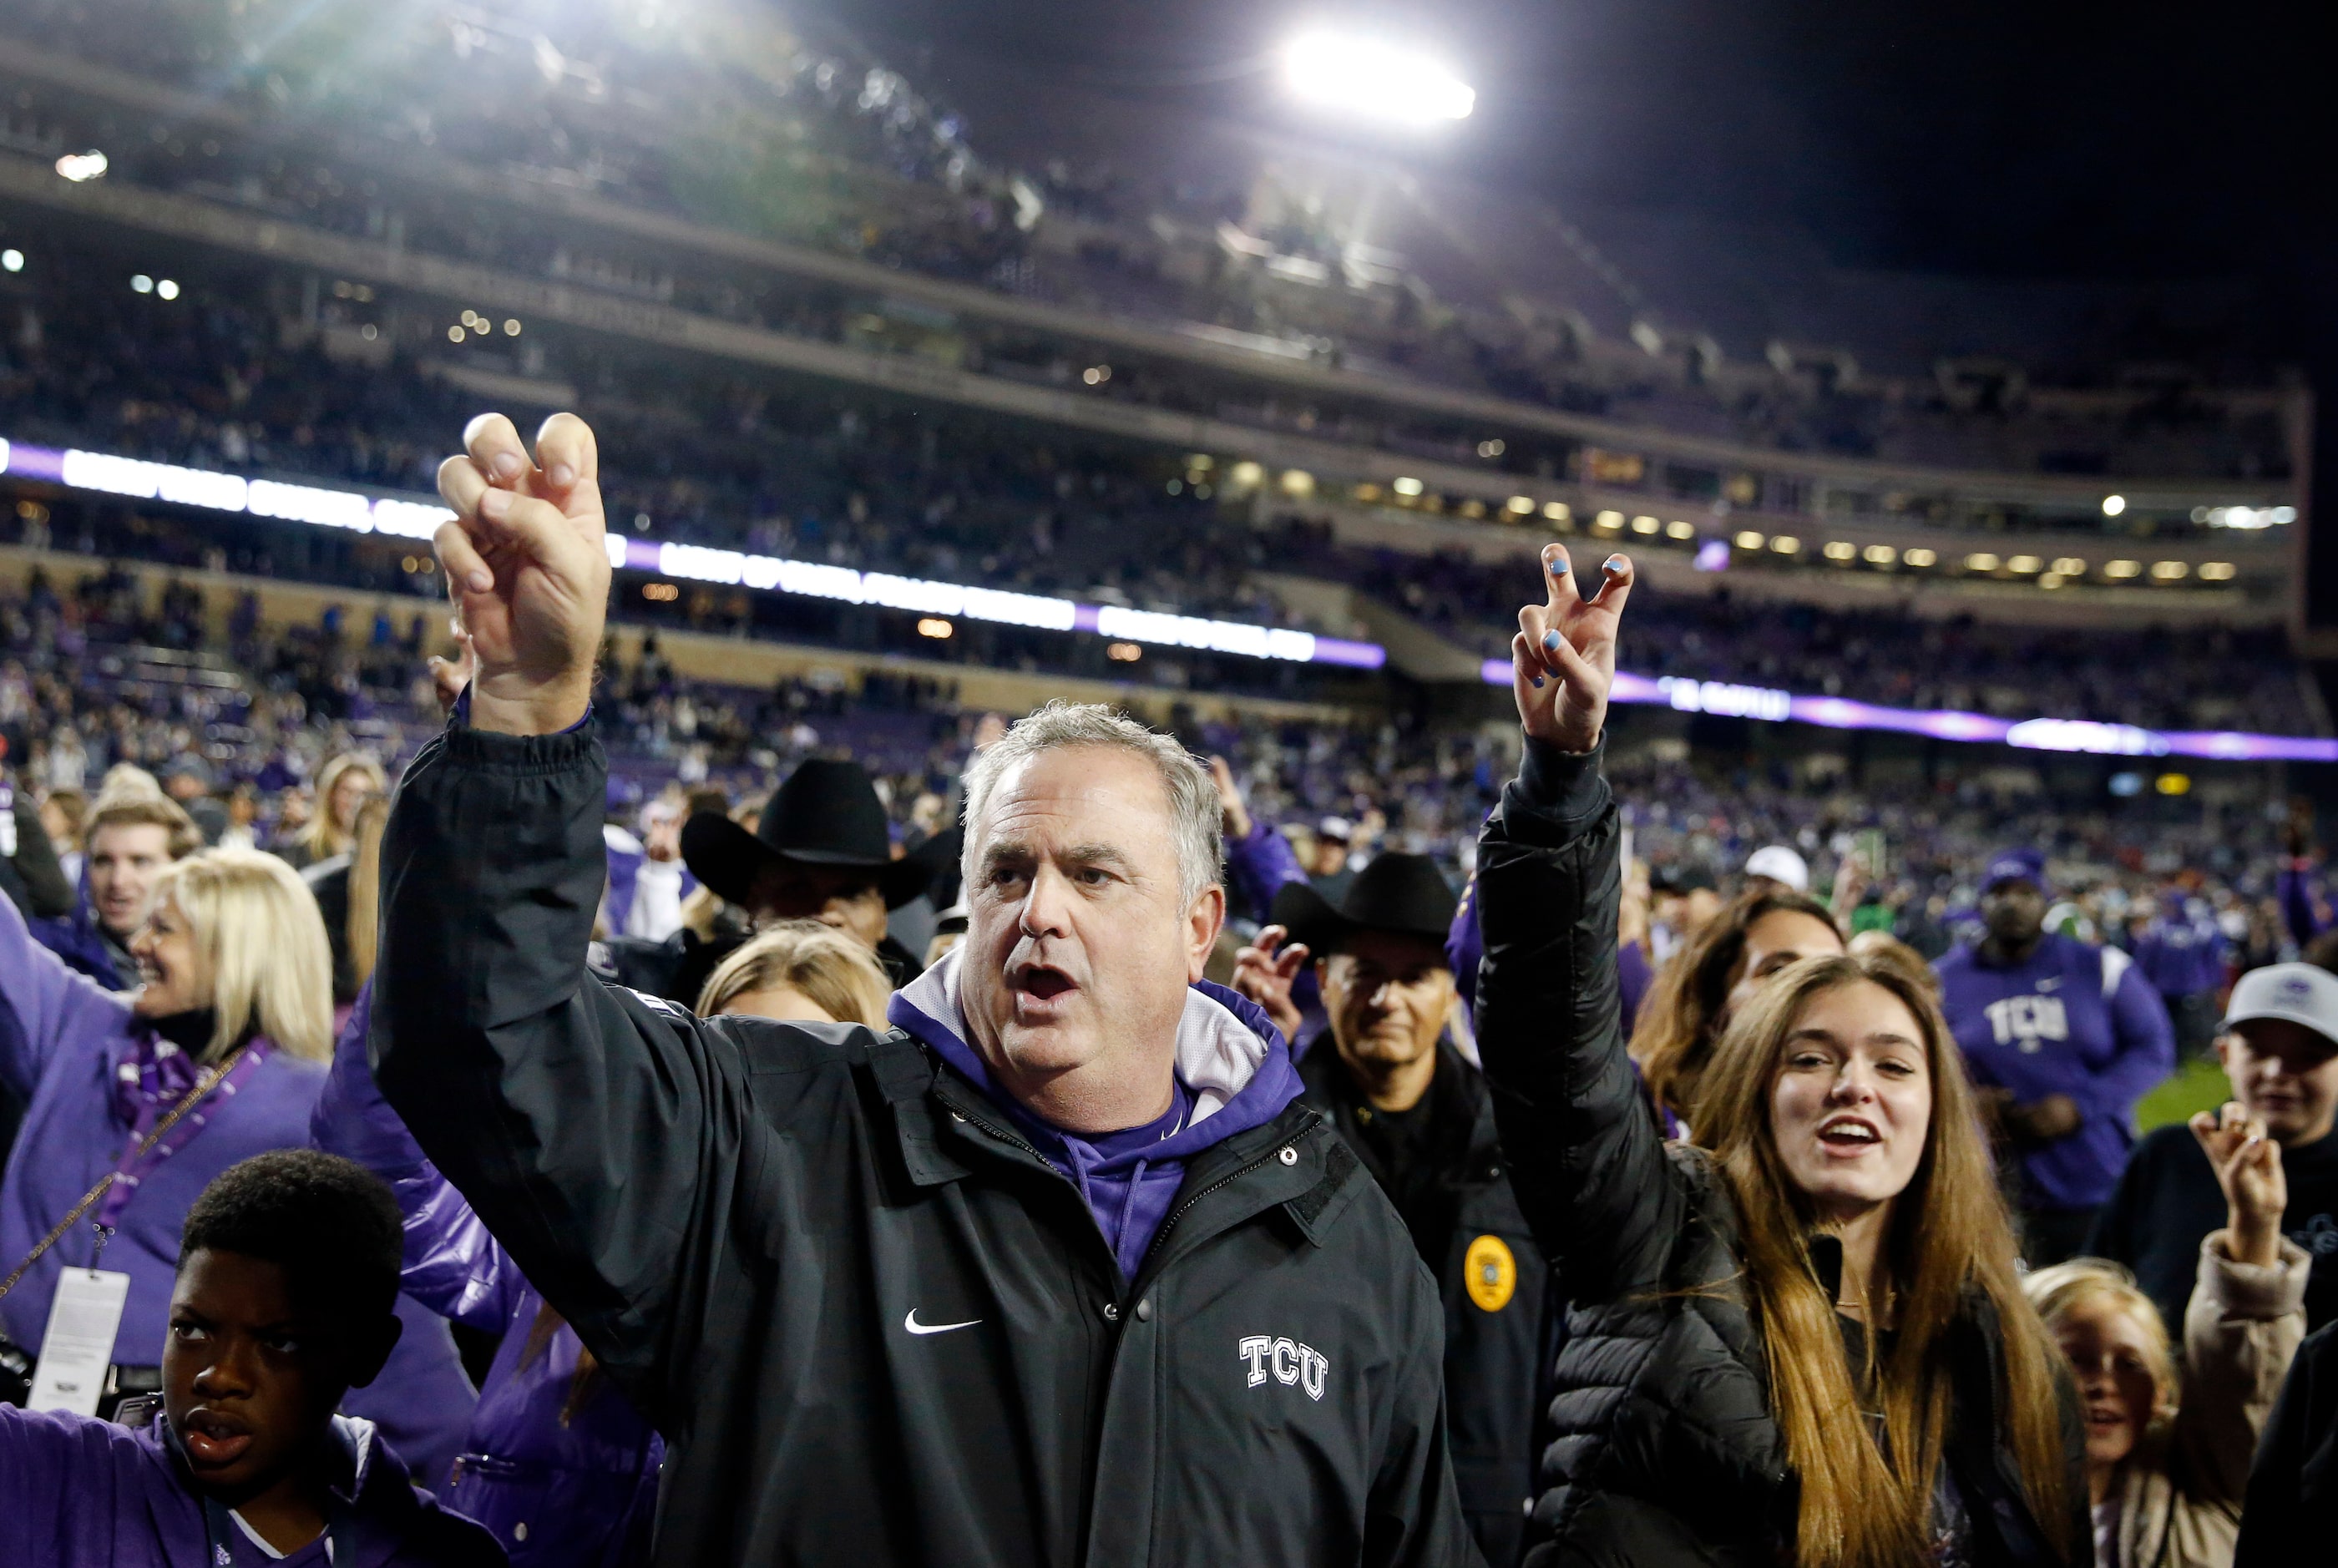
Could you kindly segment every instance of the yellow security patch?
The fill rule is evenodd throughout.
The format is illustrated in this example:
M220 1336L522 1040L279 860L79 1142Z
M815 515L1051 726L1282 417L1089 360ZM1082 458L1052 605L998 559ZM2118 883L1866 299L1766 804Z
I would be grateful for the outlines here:
M1509 1247L1498 1237L1488 1234L1480 1236L1471 1242L1465 1255L1465 1289L1475 1305L1486 1312L1497 1312L1508 1306L1516 1289L1518 1274L1516 1260Z

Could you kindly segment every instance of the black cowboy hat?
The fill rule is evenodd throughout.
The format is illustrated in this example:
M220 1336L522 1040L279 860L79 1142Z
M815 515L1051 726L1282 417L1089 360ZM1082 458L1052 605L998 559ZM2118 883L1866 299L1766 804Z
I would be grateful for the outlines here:
M1290 882L1277 892L1270 911L1270 921L1288 928L1292 941L1306 944L1314 957L1328 956L1351 933L1369 930L1419 936L1444 943L1458 909L1456 897L1433 860L1426 856L1388 851L1374 858L1351 882L1336 905L1306 882Z
M812 759L801 762L768 801L752 835L721 812L696 812L683 827L680 848L683 862L698 879L724 899L745 906L758 876L766 867L782 861L825 868L867 871L890 909L910 902L928 887L934 868L920 858L894 858L885 812L868 773L856 761Z

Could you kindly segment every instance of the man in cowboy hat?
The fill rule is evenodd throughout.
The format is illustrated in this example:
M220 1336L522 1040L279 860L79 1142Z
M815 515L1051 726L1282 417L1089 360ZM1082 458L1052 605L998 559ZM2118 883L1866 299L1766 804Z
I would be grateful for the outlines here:
M1299 1063L1306 1101L1321 1112L1388 1195L1439 1286L1445 1307L1448 1429L1463 1508L1488 1561L1500 1568L1518 1562L1523 1547L1524 1502L1531 1496L1549 1337L1561 1304L1507 1180L1483 1076L1444 1035L1457 994L1444 944L1457 911L1456 898L1434 862L1425 856L1387 851L1368 863L1334 902L1306 883L1286 884L1273 903L1275 919L1239 957L1233 984L1290 1034L1308 1032L1291 994L1301 967L1312 962L1322 996L1322 1024Z
M681 856L693 877L757 924L803 917L820 920L862 942L875 952L897 987L915 977L923 965L887 933L887 914L922 893L933 872L923 857L894 858L884 808L866 771L854 761L813 758L801 762L768 801L752 834L721 812L701 811L689 818L681 833ZM604 944L613 977L638 990L693 1006L708 975L745 937L735 932L707 940L687 928L659 943L622 937Z

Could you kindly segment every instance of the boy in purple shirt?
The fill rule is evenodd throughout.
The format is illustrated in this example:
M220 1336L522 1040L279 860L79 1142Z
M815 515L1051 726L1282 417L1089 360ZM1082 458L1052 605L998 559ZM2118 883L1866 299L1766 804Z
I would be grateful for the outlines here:
M2074 1256L2118 1179L2132 1142L2134 1104L2174 1068L2174 1035L2166 1006L2124 954L2043 929L2047 906L2041 855L2029 848L1999 853L1985 869L1980 904L1986 934L1938 961L1944 1014L2019 1169L2010 1195L2022 1220L2027 1260L2034 1269Z
M163 1412L141 1430L87 1417L0 1406L0 1514L10 1561L57 1568L158 1568L197 1562L218 1568L279 1561L296 1568L497 1568L505 1555L484 1530L419 1493L368 1423L334 1414L347 1388L378 1376L401 1332L396 1302L403 1248L402 1217L387 1188L352 1162L307 1149L262 1154L224 1171L190 1210L162 1351Z

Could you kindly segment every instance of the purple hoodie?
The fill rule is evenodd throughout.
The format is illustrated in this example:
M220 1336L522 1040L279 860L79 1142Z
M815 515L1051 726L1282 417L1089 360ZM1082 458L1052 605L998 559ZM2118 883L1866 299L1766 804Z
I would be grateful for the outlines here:
M1177 1034L1171 1112L1140 1128L1094 1137L1063 1132L1039 1119L998 1087L965 1036L958 973L967 949L956 948L891 999L889 1021L930 1047L997 1107L1048 1162L1077 1188L1127 1279L1134 1280L1183 1183L1185 1160L1229 1137L1272 1122L1302 1095L1304 1088L1279 1032L1253 1003L1207 981L1191 986Z
M163 1417L137 1431L92 1418L0 1406L0 1517L7 1520L7 1562L39 1568L229 1568L270 1562L295 1568L491 1568L505 1559L479 1525L445 1510L412 1485L406 1468L364 1420L335 1417L336 1434L349 1456L350 1481L335 1494L337 1504L328 1535L280 1559L272 1557L227 1519L223 1555Z
M390 1184L405 1219L404 1291L424 1307L501 1341L443 1495L448 1506L485 1524L518 1568L614 1568L646 1563L663 1449L662 1441L604 1374L598 1376L572 1411L582 1343L565 1321L543 1337L535 1332L543 1301L461 1196L432 1165L377 1089L365 1055L371 995L368 984L338 1040L332 1070L309 1126L314 1145L364 1165Z
M2168 896L2132 950L2136 967L2154 989L2171 1001L2216 990L2224 984L2226 940L2215 916L2203 900Z
M121 975L104 935L97 924L89 893L87 867L85 858L77 885L75 906L69 916L29 921L29 927L35 939L59 956L69 967L92 978L106 990L122 991L131 987L137 976Z
M33 940L13 902L0 895L0 1079L27 1107L0 1187L0 1275L12 1269L114 1164L133 1130L115 1085L161 1050L127 1000L66 967L54 954ZM201 1132L147 1173L122 1214L102 1263L131 1276L129 1294L113 1356L118 1365L153 1366L161 1357L184 1217L203 1189L228 1166L266 1151L306 1145L311 1110L325 1081L325 1067L279 1050L271 1051L233 1094L216 1093ZM435 1480L452 1458L475 1398L445 1324L401 1298L405 1333L382 1377L349 1396L349 1413L372 1416L420 1476ZM79 1226L40 1259L0 1304L0 1331L31 1354L42 1342L58 1274L66 1265L90 1266L94 1237Z
M2338 916L2334 916L2327 892L2315 874L2313 863L2310 858L2284 858L2276 879L2276 896L2293 939L2303 947L2338 922Z
M1227 880L1238 910L1262 924L1267 921L1276 894L1286 884L1307 880L1286 838L1264 823L1253 818L1252 831L1245 838L1224 838Z

